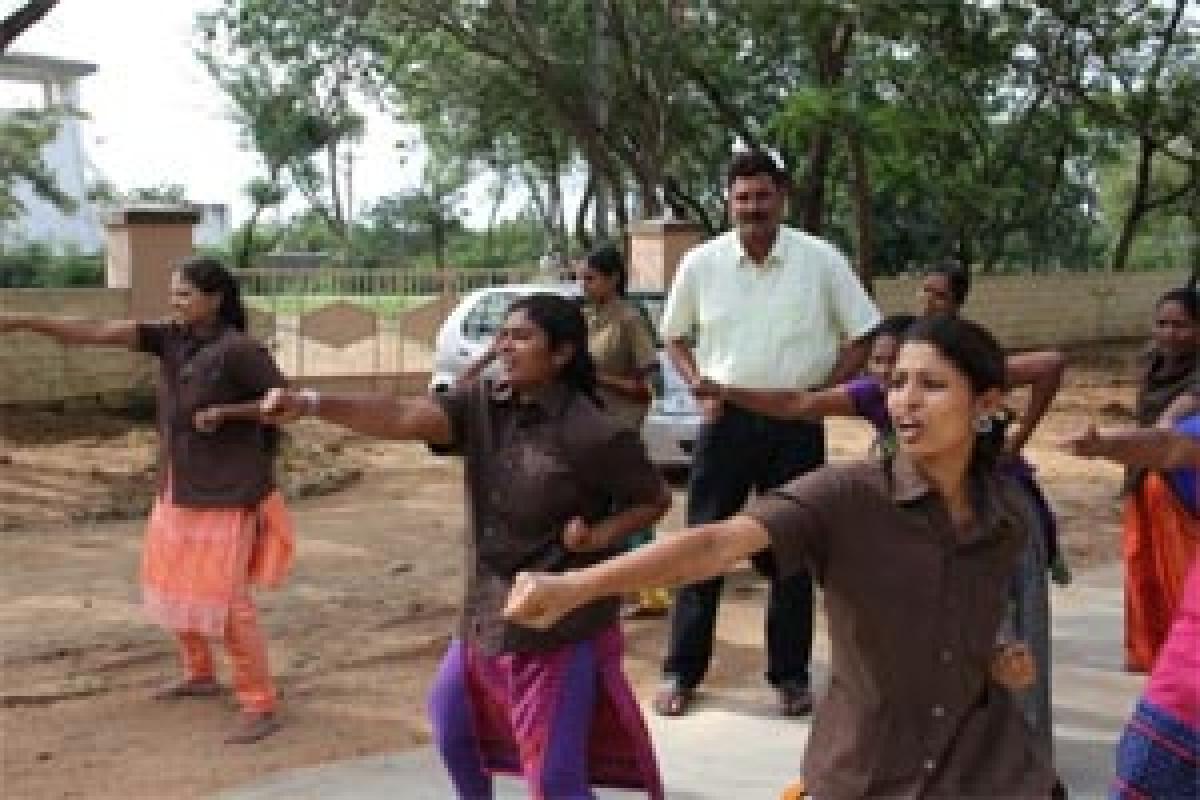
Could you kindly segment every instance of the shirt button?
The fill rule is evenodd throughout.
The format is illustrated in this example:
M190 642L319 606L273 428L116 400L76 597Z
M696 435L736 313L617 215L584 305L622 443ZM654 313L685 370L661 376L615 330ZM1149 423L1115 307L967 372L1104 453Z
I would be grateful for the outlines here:
M931 772L935 770L937 765L935 760L931 758L927 758L924 762L923 766L926 771Z
M953 657L952 651L948 649L944 649L941 654L941 659L943 663L949 663L952 661Z
M942 718L945 714L945 708L941 705L935 705L932 709L932 715L936 718Z

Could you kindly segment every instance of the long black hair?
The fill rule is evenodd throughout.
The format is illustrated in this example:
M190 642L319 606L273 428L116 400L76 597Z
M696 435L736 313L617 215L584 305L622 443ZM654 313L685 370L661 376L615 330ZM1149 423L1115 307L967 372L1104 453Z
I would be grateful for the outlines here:
M596 391L597 382L595 365L588 349L588 337L586 323L578 304L557 294L533 293L517 300L509 306L508 314L523 310L532 323L544 333L552 350L564 344L572 346L572 356L557 376L571 389L579 392L600 404Z
M1007 385L1006 359L1003 350L989 331L977 323L957 317L937 315L919 319L904 331L903 338L904 343L917 342L926 343L932 346L961 373L966 377L974 395L979 395L994 389L1004 389ZM1002 454L1006 439L1006 430L1012 419L1010 414L1003 412L989 418L976 427L976 435L971 461L972 469L987 469L994 466Z
M238 281L219 259L208 256L197 256L184 259L175 266L178 271L192 286L206 294L220 294L220 302L217 312L218 317L224 324L242 332L247 331L247 316L241 297L240 287Z
M614 244L604 244L591 251L586 258L586 267L611 278L616 278L616 290L618 295L623 296L627 293L628 275L621 251Z

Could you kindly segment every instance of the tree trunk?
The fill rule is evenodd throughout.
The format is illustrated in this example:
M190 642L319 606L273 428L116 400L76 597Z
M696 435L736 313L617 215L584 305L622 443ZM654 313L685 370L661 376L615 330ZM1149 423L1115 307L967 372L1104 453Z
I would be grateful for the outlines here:
M6 52L13 42L28 29L38 22L58 4L59 0L29 0L0 20L0 54Z
M597 198L596 189L596 179L594 171L590 170L579 205L576 212L574 228L576 240L584 250L588 250L592 248L594 240L588 229L588 215L593 205L593 200Z
M1112 258L1111 267L1112 271L1124 271L1128 265L1128 260L1137 231L1148 209L1147 203L1154 150L1154 144L1148 136L1140 136L1139 141L1139 157L1136 172L1134 191L1123 223L1121 232Z
M868 292L872 294L874 250L873 225L869 166L860 131L851 131L847 139L853 178L852 198L854 210L857 242L856 249L856 270L860 280Z
M832 131L825 129L815 134L810 143L808 157L808 167L803 188L793 192L793 201L801 204L797 211L804 230L818 236L824 228L826 205L826 181L833 148ZM838 22L823 39L818 54L818 79L822 88L833 89L842 83L848 53L854 38L854 24L847 22Z
M330 202L334 227L334 233L345 242L346 234L345 216L342 206L340 183L338 176L338 157L337 140L335 139L327 145L326 150L328 165L328 178L330 189Z

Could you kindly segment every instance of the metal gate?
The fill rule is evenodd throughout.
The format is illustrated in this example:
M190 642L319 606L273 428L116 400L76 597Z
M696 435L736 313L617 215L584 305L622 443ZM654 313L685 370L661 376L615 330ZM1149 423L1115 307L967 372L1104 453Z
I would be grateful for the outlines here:
M442 323L464 293L477 288L531 281L536 278L536 267L498 270L474 269L423 270L407 269L283 268L251 268L238 271L244 299L250 311L252 333L269 344L282 370L297 384L327 387L412 390L426 386L433 361L435 340Z

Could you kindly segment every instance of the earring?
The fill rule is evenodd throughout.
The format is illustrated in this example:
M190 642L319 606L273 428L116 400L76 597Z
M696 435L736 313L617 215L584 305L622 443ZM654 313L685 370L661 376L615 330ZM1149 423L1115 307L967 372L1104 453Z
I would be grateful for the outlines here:
M974 422L974 430L980 434L987 434L991 432L994 426L995 422L992 416L988 414L982 414L977 417Z

